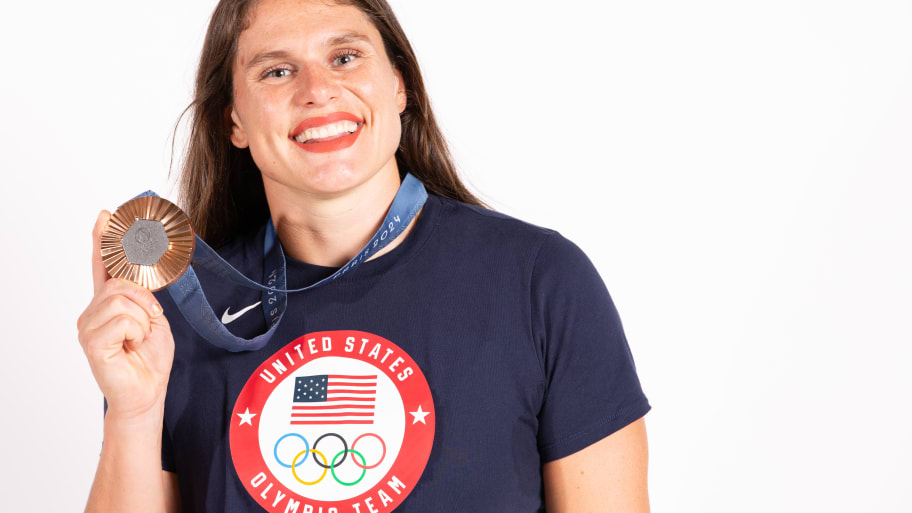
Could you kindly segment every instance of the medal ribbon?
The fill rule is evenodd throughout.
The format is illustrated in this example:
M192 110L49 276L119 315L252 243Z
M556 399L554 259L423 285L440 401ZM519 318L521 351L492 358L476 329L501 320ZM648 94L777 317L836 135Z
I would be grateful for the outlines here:
M286 289L286 259L271 219L267 223L264 244L264 272L263 283L251 280L226 261L197 235L193 262L213 272L218 276L237 285L262 291L262 309L269 328L266 332L249 339L236 336L227 329L214 312L205 296L192 265L187 270L178 280L167 288L183 316L199 335L215 346L234 352L258 350L267 344L275 332L285 312L287 304L287 294L310 290L332 282L344 275L353 271L371 254L379 251L393 241L411 221L427 200L427 193L422 182L407 172L381 226L364 248L346 264L330 276L309 286L296 289ZM152 191L146 191L136 197L150 195L159 196Z

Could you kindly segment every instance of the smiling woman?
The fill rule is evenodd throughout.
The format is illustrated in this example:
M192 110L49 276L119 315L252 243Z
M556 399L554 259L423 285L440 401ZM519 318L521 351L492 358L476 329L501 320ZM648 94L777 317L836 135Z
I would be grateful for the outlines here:
M309 160L305 190L331 192L365 179L356 168L371 168L372 173L384 166L385 174L402 166L420 179L429 192L477 206L485 205L462 184L432 111L414 52L386 2L260 2L248 1L220 2L215 9L202 53L196 87L191 134L181 186L183 205L200 236L215 247L228 242L238 233L260 228L268 210L264 188L289 180L271 168L294 166L292 158ZM355 147L317 164L326 145L315 148L284 144L287 139L298 139L300 128L312 128L338 119L318 120L324 114L346 117L361 124ZM250 144L249 137L268 137L260 130L279 130L272 145ZM265 152L269 148L287 160L273 163ZM352 159L371 159L371 166L356 166ZM226 138L226 113L230 113L231 138ZM328 164L341 172L324 173Z
M216 270L194 269L215 312L223 312L217 326L244 342L268 333L263 346L220 346L192 320L200 311L184 308L163 290L155 293L105 275L97 240L110 214L101 212L94 231L95 296L79 320L80 340L106 401L105 443L86 511L302 511L345 512L490 511L507 512L648 511L644 415L650 410L615 305L595 267L579 247L559 233L488 209L462 185L432 112L413 51L389 6L384 1L222 0L214 12L205 41L192 105L192 131L181 181L181 202L197 232L235 269L267 286L265 291L235 287ZM308 290L278 300L284 288Z

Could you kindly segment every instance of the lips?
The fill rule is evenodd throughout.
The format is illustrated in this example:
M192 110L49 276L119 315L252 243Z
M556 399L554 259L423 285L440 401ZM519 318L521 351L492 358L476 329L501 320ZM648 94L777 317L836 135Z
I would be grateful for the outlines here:
M328 153L346 149L354 145L362 131L364 124L363 122L357 125L357 129L351 133L344 131L340 134L330 138L311 140L303 143L298 141L293 137L290 138L291 143L304 150L311 153Z
M302 132L310 128L325 125L339 121L346 120L361 124L363 123L363 119L358 117L353 114L346 112L337 112L324 116L320 116L308 118L301 122L292 132L289 137L293 139Z

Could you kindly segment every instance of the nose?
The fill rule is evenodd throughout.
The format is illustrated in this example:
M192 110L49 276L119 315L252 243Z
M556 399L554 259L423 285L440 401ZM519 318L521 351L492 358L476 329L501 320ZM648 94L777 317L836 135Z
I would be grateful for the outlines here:
M296 91L294 97L295 105L314 106L324 105L339 95L339 85L332 71L318 64L303 64L296 78Z

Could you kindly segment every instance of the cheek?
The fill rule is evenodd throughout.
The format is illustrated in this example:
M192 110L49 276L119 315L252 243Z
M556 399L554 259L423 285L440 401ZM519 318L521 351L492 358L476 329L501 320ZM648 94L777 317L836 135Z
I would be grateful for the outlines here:
M352 75L345 86L352 91L366 103L372 113L386 115L393 110L398 116L398 108L396 100L395 76L365 67L363 72Z
M369 98L369 102L371 121L375 127L382 139L391 139L390 144L399 144L391 140L398 141L401 133L401 121L394 91L392 87L383 87L379 85L375 85L367 89L362 90L364 95L363 98Z
M285 109L276 98L268 97L262 97L260 102L256 107L256 115L263 131L281 131L281 123L286 116Z
M287 114L278 99L275 95L261 94L252 95L244 93L243 97L238 97L238 103L243 109L243 114L242 118L247 126L249 132L254 133L258 132L263 133L281 130L281 125Z

